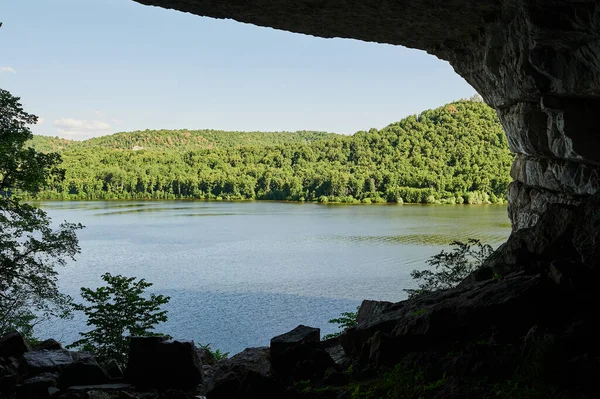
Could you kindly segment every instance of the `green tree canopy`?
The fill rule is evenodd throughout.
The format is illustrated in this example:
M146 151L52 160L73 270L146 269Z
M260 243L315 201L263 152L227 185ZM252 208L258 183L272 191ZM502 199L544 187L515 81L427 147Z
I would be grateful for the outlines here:
M40 153L31 148L25 147L25 143L33 136L27 125L36 123L37 118L23 110L18 97L14 97L8 91L0 89L0 334L13 329L18 329L26 335L32 334L32 325L40 318L54 316L64 317L70 313L70 298L60 293L56 284L56 266L64 265L68 259L72 259L80 251L75 231L83 226L64 222L54 230L51 226L51 221L41 209L22 203L16 194L21 192L36 193L49 178L59 181L63 173L56 167L60 160L60 155Z
M313 132L285 133L254 133L202 131L153 131L125 133L87 140L74 146L66 146L62 151L66 173L66 180L51 179L47 189L38 194L39 199L159 199L182 198L217 199L252 199L335 202L485 203L504 201L510 178L509 172L512 159L504 133L495 111L480 101L462 100L405 118L384 128L358 132L352 136L330 135L323 136ZM213 144L202 148L193 144L201 138ZM134 143L139 143L142 149L132 150Z

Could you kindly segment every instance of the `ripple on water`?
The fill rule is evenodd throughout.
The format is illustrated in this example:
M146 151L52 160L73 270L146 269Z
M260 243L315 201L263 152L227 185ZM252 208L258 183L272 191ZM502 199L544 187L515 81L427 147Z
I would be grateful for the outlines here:
M287 331L302 323L322 328L323 335L336 329L326 321L344 312L355 309L362 299L397 300L405 298L404 288L411 288L410 270L426 267L426 260L453 241L474 238L495 245L505 240L510 231L505 207L450 207L388 206L323 207L312 204L294 204L262 202L197 202L173 201L129 202L112 201L108 202L42 203L52 219L80 222L88 227L79 233L82 252L75 262L60 269L59 284L62 290L78 299L79 287L96 287L102 283L100 277L105 272L143 278L154 284L153 290L173 297L169 306L169 323L158 329L183 339L195 339L226 351L236 352L248 346L264 345L273 336ZM76 332L86 330L85 320L79 316L71 321L43 324L38 330L40 338L55 337L68 344L78 337Z

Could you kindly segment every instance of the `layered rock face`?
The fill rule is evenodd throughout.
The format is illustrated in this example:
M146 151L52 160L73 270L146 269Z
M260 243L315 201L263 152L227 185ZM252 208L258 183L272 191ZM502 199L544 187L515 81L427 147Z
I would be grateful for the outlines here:
M595 121L600 110L600 6L597 2L522 1L505 4L497 20L484 26L478 35L464 42L462 46L442 49L437 53L450 61L456 71L477 89L489 104L496 108L507 135L510 148L516 155L511 173L514 180L509 189L509 211L514 231L535 225L550 203L577 205L581 199L594 193L600 188L599 170L600 160L600 137Z
M300 0L267 1L155 0L134 0L140 3L170 8L216 18L230 18L244 22L323 37L340 37L400 45L421 49L449 61L456 71L470 83L498 113L506 132L511 150L517 154L512 172L514 182L509 189L509 213L514 231L535 225L550 203L576 205L584 197L596 192L600 186L600 133L595 123L600 111L600 4L594 0L447 0L442 2L434 0L328 1Z

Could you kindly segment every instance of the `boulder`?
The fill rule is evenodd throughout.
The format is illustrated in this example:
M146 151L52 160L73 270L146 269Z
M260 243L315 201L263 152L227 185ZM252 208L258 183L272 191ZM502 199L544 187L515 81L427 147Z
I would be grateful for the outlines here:
M18 358L26 352L30 350L29 346L25 340L20 333L16 331L13 331L6 334L0 338L0 357L13 357Z
M205 382L203 389L208 399L216 399L274 397L281 397L284 391L283 386L272 376L270 357L268 348L265 347L261 348L250 348L227 359L221 361L216 364L213 369L213 377Z
M500 280L488 280L457 288L419 296L393 305L383 304L379 308L379 313L370 311L369 317L360 317L358 325L343 332L339 339L345 351L362 367L371 366L378 367L395 365L407 352L429 351L439 349L445 350L460 342L467 342L495 334L498 339L525 335L532 325L552 320L555 312L569 304L563 303L557 286L540 274L530 275L521 272L508 275Z
M184 341L168 340L164 337L131 337L127 368L125 372L125 380L139 387L151 387L163 389L171 388L180 389L187 389L194 388L203 382L202 365L193 341Z
M92 356L88 357L84 356L79 359L65 366L60 375L59 384L60 388L65 388L76 385L95 385L107 383L109 382L110 378Z
M21 374L30 376L34 376L43 373L59 373L74 361L72 353L64 349L56 350L49 350L43 349L24 353L20 364Z
M275 362L277 358L284 357L290 352L294 351L300 347L304 346L305 347L310 345L317 346L320 341L320 329L301 325L284 334L272 338L270 344L270 351L272 359Z
M43 373L34 377L27 379L16 387L16 395L17 399L50 399L52 395L59 391L56 389L57 385L58 375L53 373Z
M335 363L327 351L321 348L320 343L320 329L301 325L286 333L278 336L271 339L270 348L271 361L274 373L280 378L287 380L304 380L322 377L325 371L330 367L334 367Z

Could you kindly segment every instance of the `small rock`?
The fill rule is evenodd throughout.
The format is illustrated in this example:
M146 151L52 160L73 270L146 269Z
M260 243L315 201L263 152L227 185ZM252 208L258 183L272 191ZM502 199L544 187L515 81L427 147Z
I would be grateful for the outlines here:
M30 350L29 346L25 340L20 333L16 331L13 331L6 334L0 338L0 357L13 357L18 358L26 352Z

